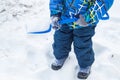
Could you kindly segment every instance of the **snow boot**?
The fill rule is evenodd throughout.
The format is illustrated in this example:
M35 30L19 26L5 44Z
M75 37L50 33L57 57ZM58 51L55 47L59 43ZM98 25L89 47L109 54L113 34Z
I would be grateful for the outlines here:
M52 63L51 67L53 70L57 70L61 69L66 59L67 58L65 58L58 60L59 59L54 59L56 60Z
M80 79L87 79L90 74L91 70L91 67L89 66L86 68L80 68L80 72L79 70L77 77Z

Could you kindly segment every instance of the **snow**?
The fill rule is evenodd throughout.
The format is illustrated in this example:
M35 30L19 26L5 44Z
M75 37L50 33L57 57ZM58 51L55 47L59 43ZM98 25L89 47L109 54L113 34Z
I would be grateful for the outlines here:
M50 65L51 63L54 59L54 57L52 53L52 47L54 30L48 33L44 34L39 34L35 35L31 34L27 34L27 32L31 31L35 31L43 29L43 30L48 28L49 22L49 11L48 7L49 1L47 0L0 0L0 80L80 80L76 77L78 70L77 62L73 49L70 53L70 55L62 69L58 71L54 71L50 69ZM92 72L88 79L86 80L120 80L120 69L119 71L120 63L120 35L120 22L119 24L120 18L119 14L120 12L118 8L120 3L119 0L115 0L114 4L110 10L109 13L111 17L110 20L106 21L101 21L96 28L96 33L93 39L94 44L93 45L95 52L95 57L96 59L92 67ZM37 27L33 29L32 25L33 26ZM45 27L40 27L43 26Z

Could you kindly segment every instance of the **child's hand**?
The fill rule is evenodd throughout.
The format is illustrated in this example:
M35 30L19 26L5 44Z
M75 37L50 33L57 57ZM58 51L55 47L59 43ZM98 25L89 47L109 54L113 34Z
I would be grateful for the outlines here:
M58 23L59 17L55 16L52 16L51 19L51 24L53 29L58 30L60 28L60 24Z
M84 17L81 15L79 15L79 19L75 22L75 24L83 27L87 27L88 25L87 21L86 23Z

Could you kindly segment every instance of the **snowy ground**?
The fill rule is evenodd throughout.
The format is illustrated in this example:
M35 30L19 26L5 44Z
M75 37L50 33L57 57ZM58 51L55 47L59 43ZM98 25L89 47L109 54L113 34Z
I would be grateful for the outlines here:
M51 32L46 34L34 35L27 34L27 31L31 31L32 30L31 26L48 26L49 24L49 14L48 5L49 1L47 0L0 0L0 80L77 80L76 76L78 67L77 68L77 63L73 50L71 51L70 56L66 62L66 63L63 68L59 71L52 71L50 68L50 63L52 62L53 58L52 51L53 35L54 31ZM92 73L88 79L86 80L120 80L120 69L119 71L120 63L120 50L119 52L120 46L120 16L119 14L120 12L118 8L120 3L119 0L115 0L114 6L113 6L109 12L111 17L110 20L106 21L101 21L96 29L96 34L93 39L94 43L94 47L96 55L96 60L92 68ZM38 27L37 30L41 29L41 27Z

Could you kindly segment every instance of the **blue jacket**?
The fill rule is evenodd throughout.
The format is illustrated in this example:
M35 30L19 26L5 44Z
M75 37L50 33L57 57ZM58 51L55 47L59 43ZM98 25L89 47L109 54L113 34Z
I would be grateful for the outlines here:
M66 24L71 23L77 21L77 19L79 19L78 15L83 15L85 19L86 22L93 24L97 24L99 21L100 20L104 20L109 18L109 16L107 12L110 8L112 5L114 0L50 0L50 12L51 16L56 15L60 17L60 19L59 23L62 24ZM104 17L105 14L108 17Z

